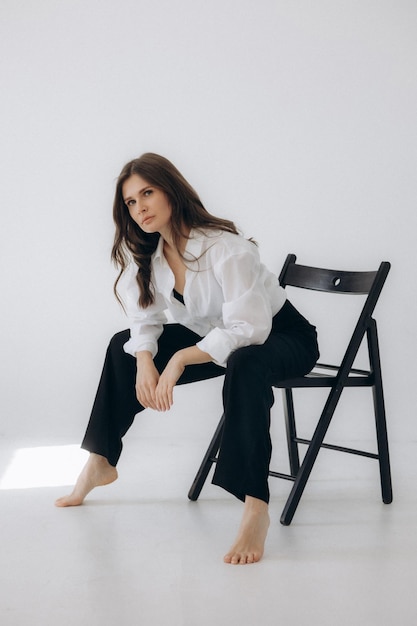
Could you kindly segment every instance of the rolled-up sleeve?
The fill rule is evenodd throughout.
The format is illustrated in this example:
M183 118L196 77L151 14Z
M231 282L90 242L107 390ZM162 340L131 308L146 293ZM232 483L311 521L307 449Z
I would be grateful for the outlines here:
M267 293L262 274L262 268L257 250L253 243L253 250L248 248L219 261L214 268L216 277L222 289L224 301L222 308L222 318L224 328L214 328L196 345L202 350L208 353L217 364L225 366L230 353L238 348L253 344L263 344L271 331L272 323L272 316L271 303Z
M125 293L126 305L126 310L129 321L130 331L130 339L124 345L124 351L134 357L137 352L144 351L150 351L153 358L157 354L158 346L158 340L163 331L163 327L167 320L165 313L166 304L163 297L159 292L155 293L155 299L154 303L145 309L141 309L138 303L139 295L139 288L136 279L136 274L137 268L130 266L126 273L126 289Z

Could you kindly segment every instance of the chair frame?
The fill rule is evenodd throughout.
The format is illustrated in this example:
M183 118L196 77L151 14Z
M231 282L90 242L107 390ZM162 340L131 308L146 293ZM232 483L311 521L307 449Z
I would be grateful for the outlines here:
M296 255L288 254L279 277L279 282L283 288L289 286L330 293L359 294L367 296L340 366L318 363L309 375L274 383L274 387L282 389L290 474L269 471L270 476L286 479L294 483L283 510L280 520L283 525L290 525L320 450L325 448L378 460L379 464L382 499L387 505L392 502L392 485L385 408L382 380L377 326L373 313L390 268L390 262L382 262L377 271L341 271L304 266L296 263ZM343 391L344 387L372 387L376 429L377 453L325 443L324 439ZM293 395L293 388L330 388L328 396L311 439L307 440L297 437ZM211 468L216 461L221 442L224 420L224 414L218 425L188 494L189 500L197 500ZM369 370L353 368L353 364L363 340L367 342L369 361ZM307 445L307 449L301 464L299 457L299 444Z

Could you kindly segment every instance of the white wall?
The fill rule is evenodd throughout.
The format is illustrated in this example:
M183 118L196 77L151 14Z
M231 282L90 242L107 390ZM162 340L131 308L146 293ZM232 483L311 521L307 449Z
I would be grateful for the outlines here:
M235 220L244 231L258 240L265 263L278 272L287 252L297 252L300 262L369 269L388 259L394 265L378 310L383 356L383 366L392 437L399 439L415 435L414 399L416 330L415 261L416 212L416 118L417 4L412 0L315 0L210 0L2 0L0 22L1 104L1 204L0 213L1 357L0 432L3 437L33 441L79 439L83 432L109 335L126 324L111 293L115 273L109 262L112 233L111 208L114 180L125 162L145 151L156 151L170 158L194 185L211 211Z

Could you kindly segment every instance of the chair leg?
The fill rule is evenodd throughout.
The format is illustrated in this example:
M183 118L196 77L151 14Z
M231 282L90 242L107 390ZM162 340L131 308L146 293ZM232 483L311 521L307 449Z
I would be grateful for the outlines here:
M329 395L322 413L308 447L299 471L298 472L292 489L283 510L280 520L281 524L286 525L290 525L308 480L332 418L343 388L340 386L332 389Z
M290 472L292 476L296 476L300 468L298 445L295 440L297 435L296 434L295 414L294 409L292 388L285 388L283 391L283 397L284 413L286 429L287 442L289 458Z
M393 498L388 441L386 419L381 370L376 322L372 319L367 331L368 335L369 358L374 377L373 396L375 416L379 463L382 495L382 499L385 504L390 504Z
M190 489L188 493L188 498L193 501L197 500L203 487L213 463L215 462L215 458L219 449L223 432L224 422L225 418L223 413L221 418L211 441Z

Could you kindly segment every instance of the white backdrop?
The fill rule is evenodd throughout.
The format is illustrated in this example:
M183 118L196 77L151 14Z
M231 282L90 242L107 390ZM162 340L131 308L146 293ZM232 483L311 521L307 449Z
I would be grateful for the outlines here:
M111 209L114 181L125 162L147 150L170 157L198 191L210 211L235 220L245 233L258 239L263 260L277 273L288 251L297 253L300 262L372 270L384 259L394 264L378 308L385 387L392 439L416 438L414 400L417 302L414 283L416 220L417 3L413 0L286 0L35 0L2 0L0 8L1 119L1 251L1 354L0 435L8 440L76 442L82 435L95 390L108 337L126 323L111 293L115 272L109 261L113 232ZM319 311L313 321L324 324L327 311Z

